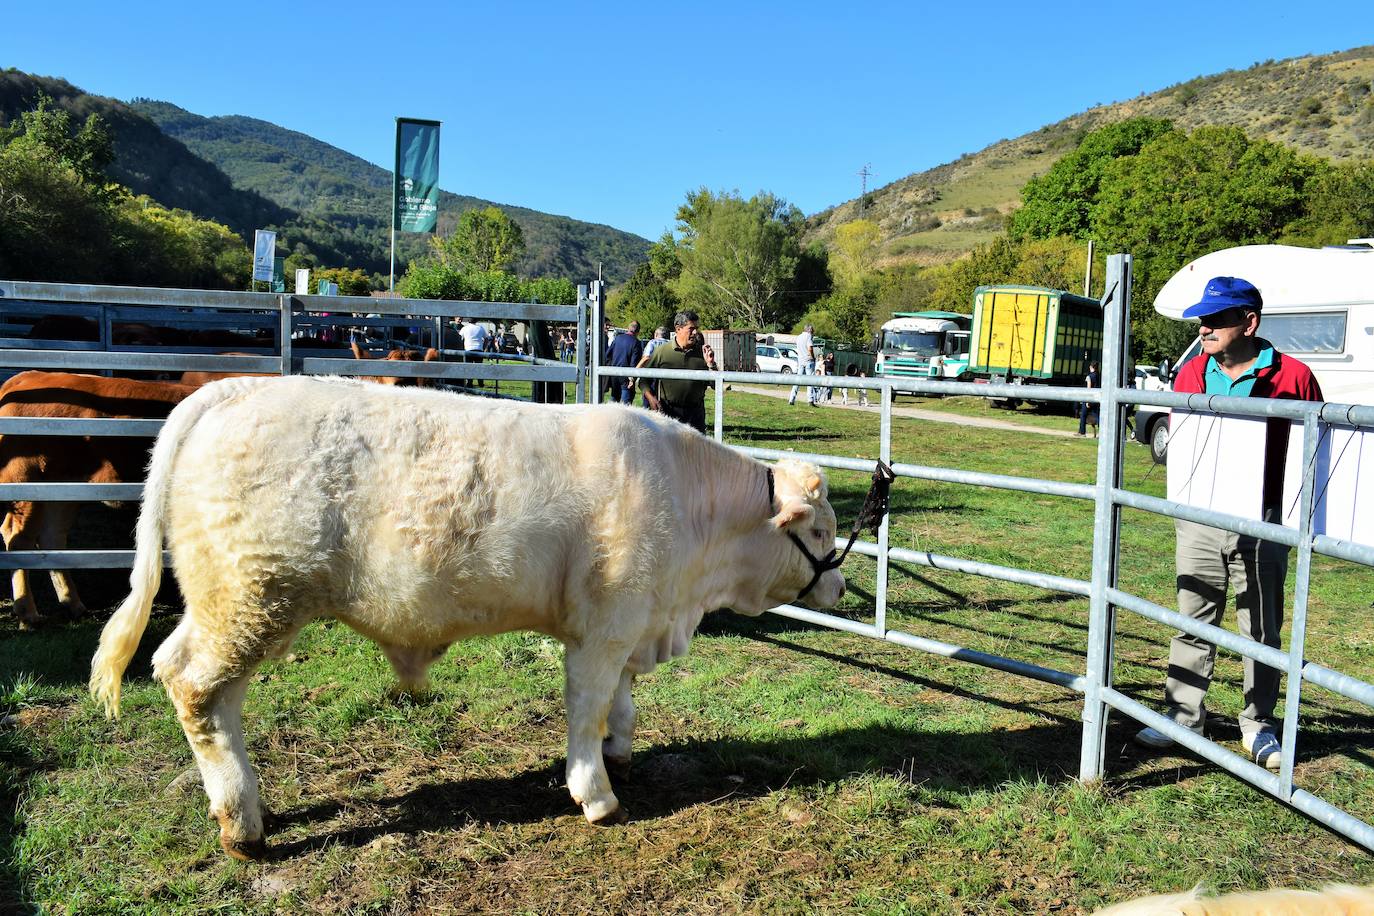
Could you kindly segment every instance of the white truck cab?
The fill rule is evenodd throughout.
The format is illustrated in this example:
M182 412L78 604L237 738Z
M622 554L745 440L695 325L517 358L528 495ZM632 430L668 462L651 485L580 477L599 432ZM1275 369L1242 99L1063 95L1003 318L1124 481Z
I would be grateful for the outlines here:
M1259 289L1264 300L1259 333L1281 352L1298 358L1312 370L1328 402L1374 405L1374 244L1369 240L1356 240L1350 244L1317 249L1278 245L1241 246L1208 254L1187 264L1162 287L1153 304L1157 313L1179 320L1185 308L1200 301L1205 284L1215 276L1243 277ZM1164 463L1167 453L1168 409L1141 405L1136 414L1135 438L1150 446L1155 462ZM1200 353L1200 341L1195 338L1173 366L1162 366L1161 376L1170 382L1179 367Z

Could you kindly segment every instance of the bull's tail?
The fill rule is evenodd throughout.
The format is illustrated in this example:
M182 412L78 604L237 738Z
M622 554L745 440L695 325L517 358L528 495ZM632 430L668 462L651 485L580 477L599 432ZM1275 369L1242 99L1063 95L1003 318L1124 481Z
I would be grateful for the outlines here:
M207 385L179 404L168 417L155 442L147 475L136 533L136 551L130 579L131 592L104 627L93 661L89 685L92 695L104 706L108 716L118 717L122 676L136 651L149 619L152 603L161 583L163 568L162 555L168 494L175 460L186 437L205 413L219 403L264 383L260 378L235 378Z

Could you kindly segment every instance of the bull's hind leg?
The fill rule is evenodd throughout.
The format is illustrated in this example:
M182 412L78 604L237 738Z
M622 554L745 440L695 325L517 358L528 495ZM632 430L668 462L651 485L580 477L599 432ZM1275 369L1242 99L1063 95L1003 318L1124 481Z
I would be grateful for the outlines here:
M247 757L242 726L242 705L252 673L267 653L268 644L259 639L234 641L233 634L216 633L213 637L195 623L190 612L154 656L154 672L172 699L201 774L210 805L210 815L220 823L220 843L228 855L243 860L264 859L266 848L257 779Z
M631 692L635 675L626 669L621 674L619 684L614 693L607 722L609 733L603 743L602 753L605 766L610 773L621 779L628 778L631 763L633 734L637 715Z
M579 644L569 646L565 656L565 701L568 724L567 784L574 801L580 804L588 821L595 824L623 823L626 816L610 786L602 753L613 697L630 654L628 646L585 640Z

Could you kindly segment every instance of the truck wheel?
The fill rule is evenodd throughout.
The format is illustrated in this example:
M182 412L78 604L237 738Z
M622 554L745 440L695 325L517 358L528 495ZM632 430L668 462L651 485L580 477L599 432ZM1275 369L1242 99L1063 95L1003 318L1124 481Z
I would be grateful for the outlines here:
M780 368L782 374L792 374L792 369L788 366L784 366Z
M1169 432L1168 419L1167 414L1156 418L1152 421L1148 438L1152 459L1157 464L1165 464L1167 459L1167 447Z

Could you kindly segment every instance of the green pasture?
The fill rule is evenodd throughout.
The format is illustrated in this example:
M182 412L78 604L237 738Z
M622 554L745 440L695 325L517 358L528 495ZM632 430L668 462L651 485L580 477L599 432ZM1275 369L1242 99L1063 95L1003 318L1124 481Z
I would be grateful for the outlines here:
M708 616L688 656L640 680L634 768L616 789L632 820L609 830L588 827L563 786L562 646L534 634L513 634L456 645L433 670L434 691L422 701L390 697L391 671L373 644L335 623L308 627L289 656L261 668L246 705L246 736L274 821L269 863L246 865L224 857L171 703L150 679L150 655L177 620L176 588L166 585L126 682L123 718L107 722L84 691L88 665L104 616L124 596L123 572L82 575L91 617L24 633L0 610L0 779L6 806L0 829L0 909L52 913L570 913L639 912L1080 913L1136 895L1208 885L1212 890L1374 882L1374 857L1188 753L1145 754L1129 742L1135 726L1117 715L1109 725L1107 780L1089 788L1077 783L1081 697L1066 689L776 617ZM893 545L1085 578L1091 566L1091 503L904 479L893 489ZM1088 601L922 567L894 567L889 586L889 627L1066 671L1084 670ZM896 418L893 460L1081 482L1093 480L1096 442ZM1374 717L1369 710L1307 685L1297 769L1299 785L1374 822ZM786 401L732 391L726 406L730 442L869 458L878 455L877 413L787 406ZM1374 678L1374 571L1317 557L1310 601L1307 657L1364 679ZM1168 606L1173 588L1171 521L1142 513L1124 515L1122 587ZM1118 688L1158 706L1169 631L1123 613L1116 643ZM1241 661L1223 652L1212 692L1212 737L1237 747ZM90 507L75 546L115 543L132 527L133 513ZM875 563L852 554L842 615L870 619ZM1160 496L1166 482L1141 445L1127 445L1126 486ZM830 473L832 501L846 527L864 498L866 474ZM1074 420L1022 411L989 414L1068 430ZM978 414L983 404L903 398L901 404Z

